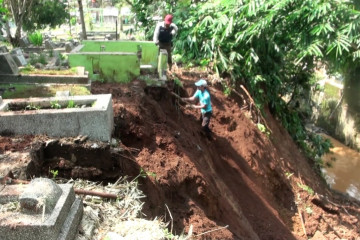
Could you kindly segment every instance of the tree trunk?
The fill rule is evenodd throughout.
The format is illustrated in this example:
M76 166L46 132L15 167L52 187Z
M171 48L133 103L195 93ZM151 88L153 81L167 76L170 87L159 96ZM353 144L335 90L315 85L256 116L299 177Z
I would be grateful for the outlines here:
M87 37L85 23L83 9L82 0L77 0L78 2L79 9L80 15L80 19L82 27L82 39L85 40L87 39Z
M9 3L13 18L16 25L16 31L14 39L11 35L7 36L10 40L10 41L13 46L19 46L19 42L21 38L21 32L23 20L28 11L30 11L32 6L33 0L10 0ZM9 32L10 33L10 29Z
M11 35L10 26L8 21L6 21L5 24L5 29L7 37L8 42L12 44L13 40L12 36Z

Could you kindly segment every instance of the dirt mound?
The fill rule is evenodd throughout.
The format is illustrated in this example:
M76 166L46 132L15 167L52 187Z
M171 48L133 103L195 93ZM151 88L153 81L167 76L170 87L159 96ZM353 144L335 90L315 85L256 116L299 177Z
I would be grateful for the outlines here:
M147 197L144 211L150 219L164 215L167 221L171 221L175 233L187 232L192 224L194 235L201 239L306 239L316 236L312 239L356 239L360 237L359 223L360 217L359 203L343 196L329 191L324 181L315 174L310 162L302 154L287 133L269 113L264 116L271 131L269 137L259 131L253 120L259 117L244 92L239 91L226 97L221 90L214 85L209 86L214 112L210 125L214 138L210 140L201 133L199 118L200 114L198 110L185 108L171 93L173 91L182 96L191 96L195 90L194 81L205 76L201 73L178 71L175 77L183 83L182 87L170 84L166 87L148 87L144 82L136 80L126 85L103 83L93 83L92 94L112 93L115 125L114 137L122 141L116 148L90 142L74 143L74 139L51 141L43 139L35 153L30 154L33 163L37 155L37 165L42 166L44 172L57 168L64 176L115 179L122 174L135 176L140 172L145 172L148 177L142 179L142 189ZM0 157L8 151L28 151L35 148L29 143L38 137L0 137ZM0 163L4 162L2 157Z
M169 208L174 220L174 228L177 234L193 225L194 235L212 231L201 236L205 239L301 239L305 237L305 231L308 237L323 235L328 239L344 238L353 239L359 236L359 210L355 202L340 197L336 198L327 188L325 183L315 174L308 161L300 152L286 131L267 113L266 118L272 132L269 137L261 133L251 119L253 115L249 110L248 100L240 94L227 97L214 86L210 87L214 112L210 125L213 132L213 140L209 140L201 134L198 110L192 109L185 109L169 91L174 91L183 96L191 96L194 91L194 81L202 76L195 73L179 72L176 77L182 81L184 87L170 86L166 88L144 86L142 82L135 81L125 87L114 84L95 84L92 89L93 93L112 93L115 118L115 136L121 139L124 145L139 150L133 156L136 161L148 174L150 181L145 181L143 187L148 199L146 206L147 216L152 217L167 214L166 204Z

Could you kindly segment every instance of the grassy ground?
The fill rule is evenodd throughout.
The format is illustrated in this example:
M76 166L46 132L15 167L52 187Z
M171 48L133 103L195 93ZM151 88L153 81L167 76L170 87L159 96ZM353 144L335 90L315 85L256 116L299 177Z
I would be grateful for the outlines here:
M24 98L35 97L54 97L57 91L70 91L70 95L74 96L79 95L90 95L90 91L86 87L77 85L40 85L18 84L0 84L0 88L4 91L2 95L2 99Z

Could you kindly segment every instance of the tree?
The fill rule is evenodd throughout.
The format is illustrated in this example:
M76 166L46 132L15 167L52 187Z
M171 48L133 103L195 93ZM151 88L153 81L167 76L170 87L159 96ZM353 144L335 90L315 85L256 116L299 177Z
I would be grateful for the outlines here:
M34 0L7 0L8 9L9 8L15 23L16 27L15 37L12 37L10 31L8 22L6 25L7 35L9 41L13 46L17 46L19 45L19 41L21 37L21 31L23 23L23 21L25 17L29 12L32 6Z
M3 0L0 0L0 37L3 38L2 33L3 27L4 29L4 25L6 18L6 12L7 12L6 8L3 7Z
M24 30L30 30L30 31L43 28L47 26L54 27L60 25L66 21L67 17L66 7L64 3L59 1L41 0L4 0L9 11L15 22L16 28L15 37L11 36L9 27L8 23L6 29L7 33L9 42L14 46L18 46L21 35L21 31L24 26Z
M82 27L82 39L86 40L87 38L86 29L83 10L82 0L76 0L78 1L78 5L80 14L80 19Z
M57 1L49 1L51 0L44 1L34 0L31 10L27 16L27 20L23 24L23 29L27 31L32 31L45 28L46 27L54 28L63 24L69 19L69 14L67 11L67 6L65 2Z

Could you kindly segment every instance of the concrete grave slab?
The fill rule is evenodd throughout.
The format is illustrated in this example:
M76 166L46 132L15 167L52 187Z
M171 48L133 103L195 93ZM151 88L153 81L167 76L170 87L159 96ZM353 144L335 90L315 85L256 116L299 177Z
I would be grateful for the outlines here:
M28 212L31 213L38 213L42 211L41 206L43 205L46 213L52 212L56 204L62 193L62 189L56 184L52 180L45 178L37 178L32 181L27 187L23 193L19 196L20 204L21 208L24 213Z
M25 48L23 47L28 47L30 44L30 42L28 38L26 37L22 37L19 41L19 43L20 47Z
M72 240L74 239L79 225L83 210L82 201L76 197L73 188L71 184L61 184L57 185L63 193L57 198L56 204L51 211L44 214L31 213L27 213L17 210L3 212L0 216L0 233L1 239L12 240L26 239L29 240ZM3 192L6 192L6 200L16 203L20 195L25 191L31 191L34 187L30 185L25 187L21 184L16 191L17 186L12 185L8 186L5 186L4 191L0 191L0 203L5 204ZM43 179L36 179L32 181L43 181ZM8 191L7 188L12 188L12 191ZM48 179L47 181L52 181Z
M112 99L111 94L106 94L102 95L75 96L65 97L40 98L20 99L12 99L4 100L0 107L0 131L17 134L29 134L33 135L40 134L46 134L55 137L73 137L81 135L87 135L91 140L110 141L113 128L113 116ZM73 105L83 106L81 105L89 105L89 107L81 108L45 109L43 108L49 108L53 104L57 104L63 106L68 106L71 100ZM17 106L24 110L19 111L9 111L12 106ZM25 110L26 105L27 106L34 106L33 109L40 108L39 110Z
M72 43L71 42L67 42L66 44L65 42L65 51L68 53L72 51L74 47Z
M19 70L17 65L11 56L10 53L0 53L0 74L18 74Z
M48 49L55 49L56 47L56 45L50 40L45 40L44 44L45 42L45 48Z
M167 79L166 75L167 67L167 63L168 55L166 50L162 49L160 49L158 61L158 69L159 79L162 81L166 81Z
M16 48L11 51L11 55L16 63L18 67L27 65L27 62L25 58L21 49L20 48Z
M5 53L9 52L6 46L2 45L4 46L0 46L0 53Z

